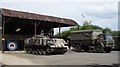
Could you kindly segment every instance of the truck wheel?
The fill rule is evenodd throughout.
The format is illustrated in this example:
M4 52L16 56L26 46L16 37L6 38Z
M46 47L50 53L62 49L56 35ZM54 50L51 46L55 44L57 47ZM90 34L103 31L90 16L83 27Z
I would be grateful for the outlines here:
M110 48L112 47L108 47L104 48L104 50L106 53L110 53L112 49Z
M87 46L85 46L84 50L85 52L89 52L89 47Z
M75 47L75 51L80 52L81 51L81 47L78 45L76 46Z
M99 53L103 52L103 46L101 45L97 45L95 48L95 52L98 52Z

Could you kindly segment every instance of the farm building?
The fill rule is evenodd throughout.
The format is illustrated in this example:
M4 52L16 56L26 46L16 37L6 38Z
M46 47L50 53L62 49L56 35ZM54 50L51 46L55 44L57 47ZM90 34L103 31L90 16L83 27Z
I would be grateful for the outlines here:
M74 21L74 20L62 18L51 16L44 15L32 13L25 12L13 10L5 9L1 8L0 11L0 23L1 21L0 27L1 31L0 32L2 33L1 37L2 41L2 46L4 51L8 50L7 47L7 43L8 45L9 41L13 40L17 43L18 47L17 50L23 50L24 44L24 39L30 37L34 35L40 34L42 30L45 35L49 35L53 36L54 31L53 28L59 28L59 34L60 32L61 27L77 26L79 25Z

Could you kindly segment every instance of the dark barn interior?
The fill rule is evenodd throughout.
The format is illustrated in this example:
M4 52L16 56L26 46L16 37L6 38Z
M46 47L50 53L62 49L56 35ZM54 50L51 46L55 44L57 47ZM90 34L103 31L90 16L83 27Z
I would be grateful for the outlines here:
M18 11L6 9L1 8L0 11L0 13L1 17L0 17L2 21L1 22L2 30L1 28L2 32L2 38L6 39L2 41L3 50L5 51L8 50L6 46L9 41L14 40L16 42L17 42L18 47L17 50L23 50L24 44L24 39L30 37L31 37L36 34L36 35L41 33L42 30L45 35L51 34L49 35L53 36L54 30L53 32L53 28L59 28L59 31L61 27L76 26L78 26L78 24L74 21L70 19L59 18L57 17L50 16L37 14L25 12Z

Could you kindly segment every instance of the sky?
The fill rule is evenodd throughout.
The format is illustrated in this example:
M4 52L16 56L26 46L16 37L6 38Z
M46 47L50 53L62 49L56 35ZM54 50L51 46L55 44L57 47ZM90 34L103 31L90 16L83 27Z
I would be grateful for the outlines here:
M0 0L0 8L4 8L16 10L29 12L41 14L55 16L63 18L69 18L75 20L78 24L82 25L84 23L82 22L86 20L88 21L92 21L92 24L100 26L104 28L106 28L107 27L112 29L113 30L118 30L118 0ZM71 27L64 27L66 28L62 28L62 31L67 30ZM58 27L57 29L54 29L55 33L55 35L58 31ZM82 17L82 13L83 14L85 18Z

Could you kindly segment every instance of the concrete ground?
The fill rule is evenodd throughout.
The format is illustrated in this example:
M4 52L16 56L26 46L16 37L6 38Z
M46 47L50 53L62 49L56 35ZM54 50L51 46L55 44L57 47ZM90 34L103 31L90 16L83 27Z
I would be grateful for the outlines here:
M80 52L76 52L69 50L66 54L62 55L49 55L45 56L43 55L39 55L25 54L27 53L23 51L15 52L6 52L3 54L2 55L2 64L9 65L91 65L95 64L102 65L107 65L118 64L118 51L113 51L110 53L94 53Z

